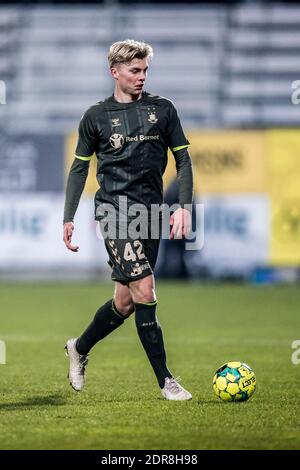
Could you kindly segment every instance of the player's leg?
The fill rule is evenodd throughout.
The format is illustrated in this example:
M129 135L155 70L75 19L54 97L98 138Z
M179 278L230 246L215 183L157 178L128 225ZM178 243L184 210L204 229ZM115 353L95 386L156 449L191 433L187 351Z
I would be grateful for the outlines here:
M137 330L140 339L151 364L158 381L160 387L163 388L165 383L165 378L167 377L171 378L172 375L167 366L166 361L166 355L165 351L162 331L156 315L156 311L157 303L155 291L154 278L153 274L132 282L129 285L130 292L135 306L135 318Z
M94 345L117 328L122 325L125 319L134 311L134 307L128 287L116 281L115 288L114 298L108 301L98 309L91 323L77 340L75 337L67 341L66 348L70 362L68 375L71 386L77 391L82 390L85 384L85 367L88 361L87 355Z
M114 303L115 306L118 312L120 312L124 317L128 317L129 316L134 312L134 305L128 285L124 285L119 282L115 282Z
M80 355L87 355L94 345L113 331L121 325L122 325L127 316L120 311L118 309L115 304L114 299L110 299L96 311L94 318L90 324L78 339L76 343L76 348Z
M173 377L167 366L166 360L166 356L162 331L156 315L156 311L157 303L155 291L155 282L153 273L141 279L134 281L129 284L130 293L135 306L136 317L135 317L138 334L158 381L159 385L162 390L162 394L166 399L173 400L189 400L193 396L179 384Z
M156 302L153 271L157 257L159 243L159 239L149 240L120 239L106 239L105 243L110 259L109 263L112 268L112 280L119 281L115 295L116 309L120 309L120 313L131 313L135 308L136 314L136 323L139 336L162 389L163 396L168 399L177 400L185 400L191 398L191 395L187 392L173 379L171 374L166 365L166 357L163 340L162 332L156 317ZM130 298L128 295L127 284L129 287ZM122 300L121 304L119 298Z

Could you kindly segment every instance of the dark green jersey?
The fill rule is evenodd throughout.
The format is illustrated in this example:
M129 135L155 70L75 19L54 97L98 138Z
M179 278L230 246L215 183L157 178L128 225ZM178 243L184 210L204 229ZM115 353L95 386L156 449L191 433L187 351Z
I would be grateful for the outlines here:
M112 96L88 109L82 118L79 127L79 137L75 157L84 160L89 160L95 151L98 160L97 171L97 177L100 187L95 197L96 207L102 203L111 203L118 209L119 196L127 196L128 205L135 203L142 203L149 208L151 204L162 204L163 190L162 176L166 168L168 147L173 151L186 147L190 144L185 136L174 105L170 100L144 92L139 100L129 103L120 103Z

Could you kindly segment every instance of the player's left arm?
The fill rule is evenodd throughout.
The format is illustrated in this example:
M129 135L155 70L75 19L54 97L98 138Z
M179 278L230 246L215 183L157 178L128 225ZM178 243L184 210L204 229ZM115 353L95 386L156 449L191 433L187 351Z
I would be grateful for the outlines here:
M175 211L171 217L170 224L172 227L170 235L170 239L177 238L182 238L182 236L186 236L191 229L191 207L193 195L193 181L192 162L188 150L189 142L185 135L176 109L173 103L169 101L167 136L168 147L172 150L176 162L177 178L179 185L179 203L181 207Z
M188 144L174 149L173 150L174 157L176 162L177 178L179 185L179 203L181 207L175 211L171 218L170 223L172 227L170 235L170 239L180 239L191 231L191 211L193 196L193 175L191 158L188 149Z

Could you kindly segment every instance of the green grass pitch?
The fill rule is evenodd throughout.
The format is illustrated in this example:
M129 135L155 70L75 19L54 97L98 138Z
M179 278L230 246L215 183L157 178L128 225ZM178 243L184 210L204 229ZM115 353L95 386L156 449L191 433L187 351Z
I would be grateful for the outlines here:
M113 284L88 284L0 284L0 339L5 341L7 349L7 365L0 365L0 449L170 449L300 449L300 365L292 365L292 341L300 338L300 291L298 287L260 287L237 285L208 285L158 282L157 291L159 303L158 314L164 333L169 365L175 376L181 375L183 385L194 394L191 402L168 402L163 400L137 335L133 318L95 347L91 354L87 372L87 385L83 392L76 394L67 383L67 361L63 348L67 338L78 335L88 323L98 306L111 297ZM255 371L258 385L254 396L246 403L223 403L213 394L212 381L215 370L229 360L240 360L249 364Z

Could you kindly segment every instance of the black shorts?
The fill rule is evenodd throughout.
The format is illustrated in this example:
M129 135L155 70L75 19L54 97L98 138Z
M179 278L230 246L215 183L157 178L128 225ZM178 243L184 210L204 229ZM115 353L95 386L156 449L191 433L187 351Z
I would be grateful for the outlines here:
M113 237L104 237L105 246L109 256L109 260L108 263L112 269L111 279L126 285L131 282L145 277L152 274L156 263L160 240L160 236L154 238L150 238L150 227L149 229L149 237L145 238L141 236L132 238L132 237L121 238ZM103 236L102 226L100 222L101 231Z

